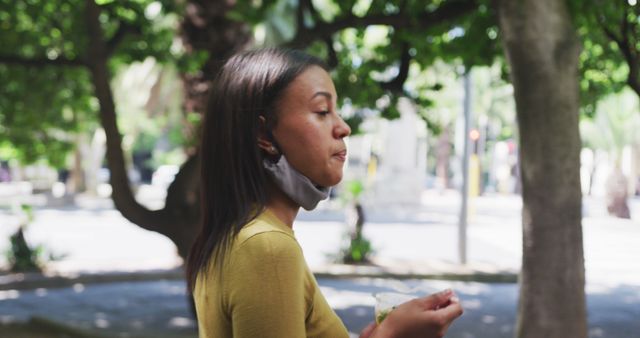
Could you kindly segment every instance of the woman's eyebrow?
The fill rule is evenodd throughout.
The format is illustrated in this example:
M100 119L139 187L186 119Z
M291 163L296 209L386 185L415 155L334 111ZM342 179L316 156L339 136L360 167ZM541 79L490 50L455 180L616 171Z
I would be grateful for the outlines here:
M317 92L312 96L310 100L314 99L317 96L323 96L327 98L330 102L332 99L332 95L328 92L321 91Z

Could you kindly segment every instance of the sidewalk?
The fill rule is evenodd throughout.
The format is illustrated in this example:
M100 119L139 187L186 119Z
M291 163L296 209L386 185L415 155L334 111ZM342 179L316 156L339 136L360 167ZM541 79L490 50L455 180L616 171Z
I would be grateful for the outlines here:
M518 289L516 283L496 283L515 281L519 269L522 231L520 221L521 202L518 196L488 196L474 201L468 229L468 265L457 265L457 196L452 194L443 196L426 194L422 206L368 208L364 232L376 249L375 266L348 266L333 264L330 255L337 252L344 235L343 213L326 208L310 212L301 212L293 228L310 267L316 274L323 293L354 336L373 318L373 292L396 291L424 294L452 286L460 295L467 313L450 331L449 338L504 338L513 336ZM108 337L196 337L195 326L187 309L183 274L173 245L164 237L141 229L129 223L104 199L79 200L82 207L37 208L36 217L27 234L29 239L59 254L68 254L64 260L50 264L52 277L33 275L0 275L0 324L41 317L71 326L99 332ZM632 221L609 218L600 200L586 199L583 221L590 331L589 337L636 338L640 328L640 247L640 200L631 200ZM0 239L5 240L14 229L16 218L5 211L0 211ZM6 249L7 243L0 242L0 251Z
M325 204L313 212L301 211L294 225L294 230L311 270L321 277L382 277L407 278L428 277L442 279L512 282L516 280L521 261L522 232L521 219L521 201L519 196L485 196L472 201L467 234L467 265L458 265L458 196L454 194L439 195L435 193L426 193L421 205L366 209L367 220L364 227L364 235L371 240L374 249L373 266L336 265L333 258L344 243L346 234L343 211L330 208ZM162 235L144 230L128 222L113 208L110 199L85 199L76 201L83 207L38 208L26 235L32 244L41 244L49 251L66 257L47 266L51 275L74 276L85 273L117 272L123 275L144 271L173 271L182 264L172 243ZM583 225L586 274L589 281L635 284L640 283L640 248L637 244L640 237L640 199L630 199L633 220L624 220L608 217L603 202L595 199L585 199ZM17 218L6 211L0 211L3 225L0 229L0 252L8 248L8 237L15 229ZM8 289L8 279L0 279L0 289ZM146 199L149 204L157 203L157 199Z
M197 338L196 326L188 310L184 281L157 280L153 281L127 282L96 284L77 284L72 287L48 289L44 288L24 291L0 291L0 337L15 338L3 335L3 323L27 321L31 318L41 318L92 333L91 337L168 338ZM374 318L374 304L373 293L387 291L404 292L419 296L452 287L460 297L465 313L449 330L446 338L513 338L517 309L518 285L511 283L494 283L456 282L432 280L405 280L361 278L353 279L333 279L319 278L318 282L323 294L354 337ZM586 288L589 323L589 338L637 338L640 331L640 286L624 286L610 287L590 284Z

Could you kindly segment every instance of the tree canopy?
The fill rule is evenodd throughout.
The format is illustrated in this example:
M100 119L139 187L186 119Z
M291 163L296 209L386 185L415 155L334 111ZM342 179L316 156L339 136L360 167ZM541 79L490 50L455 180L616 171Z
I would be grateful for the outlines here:
M19 1L0 1L0 43L3 47L0 57L0 80L4 84L0 90L0 149L27 163L44 157L54 166L64 166L64 159L73 146L73 134L97 126L98 105L94 95L90 77L86 67L88 62L88 39L84 9L85 1L79 0ZM183 51L173 46L176 23L175 13L176 7L171 1L142 1L99 1L103 10L100 19L108 41L110 60L110 68L114 71L123 66L150 56L159 61L176 61Z
M355 131L362 120L373 114L392 119L400 116L395 104L401 95L411 98L431 130L438 132L441 124L432 113L433 93L442 88L442 83L418 76L438 60L461 65L460 73L478 65L491 65L501 54L496 16L487 0L407 1L264 0L260 1L239 1L226 12L228 19L249 25L255 36L254 45L302 47L324 58L333 69L332 74L343 106L349 106L347 120ZM53 166L63 166L66 155L72 147L74 133L98 127L97 104L86 67L88 42L84 4L82 0L14 1L2 0L0 4L0 44L4 47L0 55L0 78L4 84L0 90L0 156L16 158L26 163L45 157ZM583 46L580 59L582 111L591 117L600 98L628 86L640 94L640 71L638 14L640 7L630 2L588 1L568 1ZM202 50L193 49L186 53L180 38L179 20L186 15L189 3L167 0L158 1L144 0L126 1L98 0L101 10L100 22L107 41L111 74L116 74L119 68L152 56L160 63L173 62L182 73L198 73L207 58L215 57Z
M418 73L440 59L447 61L458 60L466 66L490 64L499 51L495 21L487 4L463 0L425 2L421 1L299 1L272 1L259 2L241 1L227 14L230 19L249 23L254 30L266 27L269 34L266 44L305 48L325 58L334 69L333 74L342 103L358 108L372 108L388 119L400 116L395 104L399 96L408 96L416 102L422 116L437 130L437 123L430 121L427 111L432 102L428 94L442 87L437 83L418 83L409 88L404 85L411 72ZM12 147L14 154L25 163L44 157L56 166L62 166L67 152L72 148L73 133L97 126L97 105L86 67L89 49L83 0L30 1L0 1L0 43L5 47L0 54L0 77L5 85L0 90L0 119L3 127L0 136L0 149ZM101 6L100 21L107 43L111 73L115 74L118 68L151 56L160 62L174 62L182 72L196 72L208 56L202 51L185 56L178 37L178 17L184 15L185 7L173 1L138 0L125 2L104 0L96 2ZM348 119L354 129L366 116L361 109Z
M407 86L407 79L415 80L417 75L437 61L456 62L468 69L473 66L490 65L501 52L497 37L497 29L495 17L486 1L473 1L455 0L448 1L301 1L295 6L286 1L264 1L257 5L249 3L233 12L233 18L250 22L256 27L266 26L265 30L278 38L266 39L265 44L279 44L300 48L307 48L314 54L324 57L333 69L333 77L343 105L353 107L354 115L345 117L355 131L359 123L373 112L391 120L400 116L396 106L398 97L409 97L417 104L418 112L432 130L437 131L439 125L428 112L433 103L429 95L442 88L442 84L429 81L415 81Z

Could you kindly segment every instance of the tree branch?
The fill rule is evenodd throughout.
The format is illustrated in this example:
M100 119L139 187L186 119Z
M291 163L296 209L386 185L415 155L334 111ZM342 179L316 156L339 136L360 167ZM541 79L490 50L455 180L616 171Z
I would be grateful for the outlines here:
M381 83L381 87L385 90L391 91L393 93L404 93L403 87L404 83L408 77L409 73L409 69L410 63L412 58L409 51L411 46L406 42L402 42L402 51L400 56L400 60L399 71L396 77L390 81Z
M126 36L131 34L134 35L138 35L142 33L141 28L137 26L132 25L125 22L121 22L116 32L106 44L106 51L109 56L113 54L113 53L120 43Z
M300 0L300 4L302 5L309 10L309 12L315 23L321 22L322 20L311 0Z
M353 15L349 15L331 23L320 22L313 27L308 28L298 29L294 38L285 45L292 48L303 48L316 40L323 38L346 28L362 28L371 25L384 25L393 27L396 29L406 28L413 29L426 29L468 13L477 8L477 3L473 0L462 0L460 1L448 2L432 12L424 12L412 17L405 13L391 14L393 15L376 14L359 17Z
M624 36L624 24L622 24L621 31L621 37L617 36L615 32L611 29L607 27L605 22L601 19L597 19L596 21L607 37L612 41L616 43L625 57L627 58L627 52L628 46L626 42L627 40Z
M402 0L399 5L400 13L405 13L407 8L408 1L406 0Z
M107 65L108 59L107 46L99 20L100 7L92 0L86 2L85 16L89 41L88 56L89 63L88 67L91 73L94 90L100 106L99 112L101 124L105 132L107 145L106 150L107 163L110 173L109 182L113 189L112 198L116 207L125 218L145 229L165 234L170 230L170 224L171 219L164 210L156 211L151 211L136 201L126 171L124 154L122 148L122 137L118 129L115 104L109 82L110 77Z
M637 24L636 20L629 20L629 7L625 5L624 9L622 27L621 31L623 38L636 65L638 64L637 38Z
M298 31L307 29L306 28L304 22L304 10L305 12L304 4L301 0L300 2L299 0L298 5L296 12L296 17L297 29Z
M601 28L607 37L612 41L619 45L619 46L622 45L622 38L619 38L613 31L606 27L603 23L599 22L599 24Z
M7 64L14 64L32 67L59 66L87 66L86 61L81 59L68 59L63 57L59 57L55 59L43 58L25 58L20 56L12 55L0 55L0 63Z
M623 14L621 20L621 33L623 37L627 42L628 44L628 36L629 26L627 17L628 15L628 7L626 6L622 6L624 7Z
M337 54L333 46L333 40L331 36L327 36L326 38L325 36L325 42L327 46L328 56L327 64L331 69L335 68L338 64L338 59Z
M629 73L627 79L627 83L631 88L635 92L640 96L640 66L635 46L630 43L630 34L629 23L627 17L627 7L625 7L620 23L620 36L617 36L615 32L607 27L605 22L602 20L597 20L598 23L606 36L612 41L616 43L629 67Z

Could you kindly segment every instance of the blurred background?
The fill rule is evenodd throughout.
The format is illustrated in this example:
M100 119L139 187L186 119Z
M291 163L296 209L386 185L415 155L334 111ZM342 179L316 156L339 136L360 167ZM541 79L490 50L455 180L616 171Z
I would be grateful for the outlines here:
M327 61L339 96L340 113L354 131L349 138L345 178L313 212L301 211L293 229L326 297L354 336L373 318L374 292L393 291L418 295L453 286L460 294L467 312L451 329L448 337L513 337L515 333L523 240L520 125L497 10L492 1L450 0L237 0L0 0L0 248L0 337L197 337L197 328L185 290L182 263L197 232L199 213L198 139L200 123L213 77L227 57L245 49L276 46L303 49ZM581 48L578 59L580 158L579 166L589 337L637 337L640 330L640 156L639 8L635 1L601 2L593 0L563 2ZM535 136L542 139L555 136L546 131Z

